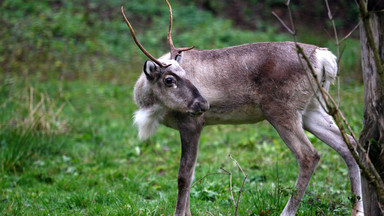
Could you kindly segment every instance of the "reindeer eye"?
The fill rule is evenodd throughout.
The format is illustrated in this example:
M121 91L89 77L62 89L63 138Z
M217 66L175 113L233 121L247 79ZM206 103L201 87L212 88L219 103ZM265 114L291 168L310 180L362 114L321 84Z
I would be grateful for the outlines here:
M170 77L168 77L164 79L164 82L166 86L171 87L172 87L175 82L174 78Z

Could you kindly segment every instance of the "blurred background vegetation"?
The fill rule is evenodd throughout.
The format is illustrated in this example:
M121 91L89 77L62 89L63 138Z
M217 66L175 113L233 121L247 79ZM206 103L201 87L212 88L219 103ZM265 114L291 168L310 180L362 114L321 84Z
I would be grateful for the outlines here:
M43 0L39 1L23 0L5 0L1 3L0 16L0 36L1 40L0 55L1 73L26 75L36 74L42 78L87 79L112 80L130 82L130 78L126 71L140 71L142 62L145 58L133 44L120 13L120 6L124 5L128 15L145 47L157 57L167 51L166 36L168 25L168 10L163 0L112 0L108 1L94 0L75 1L71 0ZM284 34L286 32L271 14L272 10L283 18L287 18L284 1L280 0L249 1L241 0L227 0L223 1L203 0L181 0L172 2L175 22L174 35L176 45L180 47L194 45L199 49L218 48L252 42L292 40L291 36ZM327 12L323 1L311 2L302 0L292 2L292 6L295 22L298 26L300 41L328 47L334 50L333 31L327 16ZM358 21L358 13L355 5L348 0L332 2L331 6L340 35L347 33ZM345 57L346 73L355 77L360 75L358 59L359 55L358 42L350 39L346 44Z
M120 13L120 5L124 6L127 15L134 27L141 43L156 57L168 51L166 36L168 28L168 8L163 0L1 0L0 6L0 207L5 215L68 214L115 214L172 215L176 194L176 179L180 149L177 131L162 127L153 138L145 142L139 141L132 123L132 115L136 107L132 98L133 87L146 59L133 42ZM239 215L279 215L292 190L297 173L296 161L271 126L262 123L257 126L252 125L208 127L201 137L202 145L197 166L196 179L208 173L216 172L220 164L228 163L224 156L230 152L249 172L249 181L243 195ZM195 45L197 49L212 49L253 42L294 40L271 14L273 10L284 19L288 19L283 0L173 0L174 24L173 38L176 46L181 47ZM330 149L322 146L316 138L308 134L310 139L320 151L324 157L304 199L299 215L308 215L322 212L328 215L350 215L349 190L346 167L339 157ZM354 130L359 132L362 122L362 88L360 62L360 45L357 31L341 47L343 54L341 66L343 106ZM300 42L309 43L336 50L332 30L323 1L296 0L291 3ZM215 215L232 213L228 192L223 186L228 179L224 176L194 187L191 192L194 215L201 215L209 208ZM330 3L341 38L359 22L356 6L348 0L343 0Z

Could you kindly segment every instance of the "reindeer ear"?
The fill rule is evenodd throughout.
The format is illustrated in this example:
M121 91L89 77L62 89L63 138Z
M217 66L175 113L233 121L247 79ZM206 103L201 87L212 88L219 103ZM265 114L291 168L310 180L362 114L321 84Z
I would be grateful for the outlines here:
M147 60L144 65L143 71L146 76L148 80L153 80L156 76L158 68L159 70L158 64L157 66L154 62L150 61Z
M181 54L176 55L175 59L180 65L182 62L183 56L183 52L179 53Z

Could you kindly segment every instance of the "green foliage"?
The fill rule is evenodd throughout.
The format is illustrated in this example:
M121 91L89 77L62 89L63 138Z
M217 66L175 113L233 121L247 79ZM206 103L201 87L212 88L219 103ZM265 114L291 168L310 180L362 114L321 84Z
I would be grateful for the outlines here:
M168 24L168 11L166 5L161 1L143 1L134 0L126 2L120 0L108 1L77 2L73 1L2 1L0 11L0 17L1 23L5 28L0 29L0 36L2 44L0 52L1 73L36 74L43 78L58 78L63 77L69 79L79 78L84 79L93 78L118 81L130 79L126 72L126 65L137 70L141 68L137 66L146 58L139 52L129 36L128 30L120 15L119 6L124 5L128 15L136 29L140 40L156 57L167 51L166 36ZM175 42L179 47L195 45L198 49L217 48L252 42L293 40L290 36L277 33L276 25L265 25L260 31L242 30L235 29L233 22L227 19L217 19L209 12L197 9L193 4L180 5L177 1L173 3L175 24L174 31ZM353 54L346 63L354 67L354 59L358 58L358 54ZM302 41L322 45L318 40L303 40Z
M37 158L36 156L42 154L49 154L58 150L62 144L60 139L53 140L55 135L63 133L67 130L65 121L60 121L59 116L63 105L59 107L56 106L56 101L52 101L46 94L36 92L33 88L27 87L22 89L18 89L17 82L8 77L1 83L0 94L3 99L0 109L1 116L0 119L0 153L1 171L18 173L23 170L29 163ZM51 145L54 141L56 145Z

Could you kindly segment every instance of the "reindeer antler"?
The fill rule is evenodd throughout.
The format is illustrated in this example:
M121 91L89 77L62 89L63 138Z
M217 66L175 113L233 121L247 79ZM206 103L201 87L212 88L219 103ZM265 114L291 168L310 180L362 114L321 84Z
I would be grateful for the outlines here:
M170 18L169 24L169 28L168 35L167 37L170 48L171 59L175 59L176 57L177 56L181 54L181 52L190 50L194 48L194 46L186 48L175 48L175 47L172 40L172 35L173 17L172 9L170 4L168 0L166 0L167 6L168 4L169 12L169 20Z
M165 65L158 60L154 57L147 51L145 49L138 40L135 33L133 28L132 26L125 15L123 6L121 6L121 11L124 18L130 30L132 36L135 42L142 52L150 59L158 65L163 68L166 68L170 66L172 64Z

